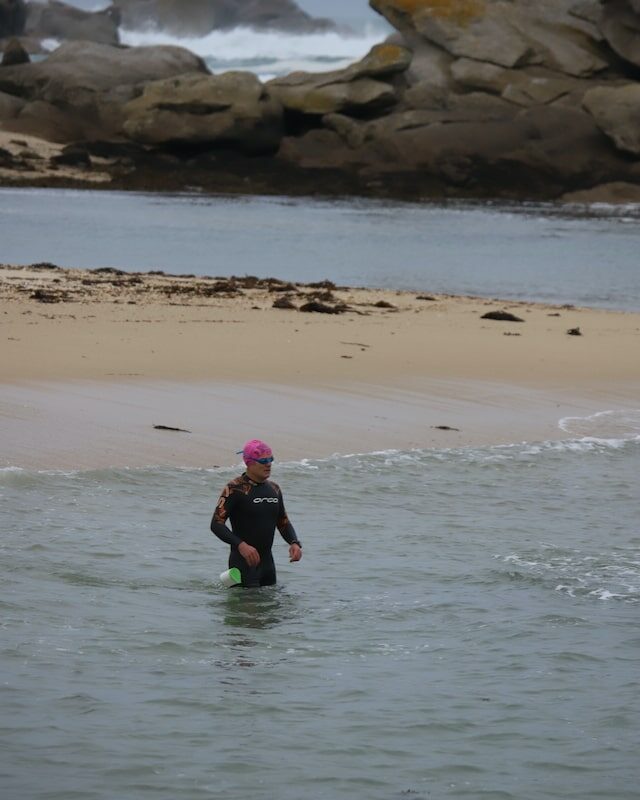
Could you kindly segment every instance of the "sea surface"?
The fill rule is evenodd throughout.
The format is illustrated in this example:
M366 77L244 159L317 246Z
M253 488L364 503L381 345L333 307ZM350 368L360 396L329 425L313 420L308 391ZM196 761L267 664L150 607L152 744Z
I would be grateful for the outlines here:
M217 576L226 566L226 547L207 530L219 490L238 470L149 469L84 471L0 469L0 794L8 800L413 800L637 800L640 783L640 409L558 421L564 440L495 447L346 454L274 467L305 551L302 563L288 564L284 542L277 542L278 587L254 591L224 589ZM548 205L434 204L133 194L0 188L0 262L219 275L243 275L507 298L640 311L640 207L557 207ZM264 79L301 69L316 71L345 67L386 36L385 27L372 27L359 2L352 34L299 37L242 31L185 41L149 32L122 32L126 44L181 43L204 57L212 71L250 69Z
M383 800L453 798L508 800L637 800L640 781L640 627L640 412L562 420L565 441L483 448L392 451L277 464L274 473L305 549L301 563L288 564L284 541L275 544L279 586L260 590L224 589L217 576L225 569L227 548L208 532L210 517L220 489L238 470L143 469L82 472L0 470L0 629L0 784L3 798L38 800L247 800Z
M248 28L238 28L228 31L215 31L199 36L181 36L157 30L150 26L143 30L119 29L120 43L131 46L169 45L183 47L200 56L213 74L236 70L253 72L263 81L286 75L296 71L321 72L343 69L366 55L373 46L381 43L394 31L384 19L369 8L366 0L345 0L338 14L332 13L336 8L325 9L322 1L314 8L305 8L314 16L332 17L339 27L337 31L301 35L279 31L261 31ZM71 3L92 11L106 8L110 2L91 1L81 2ZM50 39L44 42L44 49L52 53L60 44L60 40Z
M424 204L359 199L326 201L305 198L204 196L196 193L171 195L114 192L0 188L0 263L25 264L48 262L67 267L114 267L130 271L162 270L171 273L221 276L252 275L307 282L329 279L344 285L472 295L640 311L640 205L559 207L551 204L448 203Z

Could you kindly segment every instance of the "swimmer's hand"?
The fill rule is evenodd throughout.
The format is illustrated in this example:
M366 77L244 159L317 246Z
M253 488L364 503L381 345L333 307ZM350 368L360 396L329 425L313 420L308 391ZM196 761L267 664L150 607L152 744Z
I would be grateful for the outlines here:
M296 543L289 545L289 550L290 562L296 562L301 560L302 556L302 550L300 546Z
M238 551L250 567L257 567L260 563L260 556L257 550L253 547L242 541L238 547Z

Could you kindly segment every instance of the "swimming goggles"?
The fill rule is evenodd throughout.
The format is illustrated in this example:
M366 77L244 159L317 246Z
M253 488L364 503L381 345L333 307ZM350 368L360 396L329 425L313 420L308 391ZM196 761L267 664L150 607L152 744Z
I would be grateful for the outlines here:
M271 457L267 457L263 458L253 459L256 463L258 463L262 465L266 465L270 464L274 461L274 457L272 455Z

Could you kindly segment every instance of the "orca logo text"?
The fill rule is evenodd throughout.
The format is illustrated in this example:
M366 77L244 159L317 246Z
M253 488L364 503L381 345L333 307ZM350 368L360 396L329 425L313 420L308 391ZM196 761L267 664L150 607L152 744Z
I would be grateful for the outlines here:
M278 503L278 498L254 498L253 501L255 503L261 503L265 502L270 503Z

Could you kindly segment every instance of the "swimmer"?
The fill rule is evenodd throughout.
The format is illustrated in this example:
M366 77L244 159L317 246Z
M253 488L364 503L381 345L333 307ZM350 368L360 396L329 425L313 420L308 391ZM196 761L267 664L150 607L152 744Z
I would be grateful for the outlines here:
M269 480L274 457L271 449L265 442L255 439L248 442L241 451L246 468L244 473L230 481L223 489L211 521L211 531L224 542L230 545L229 568L237 567L241 571L243 588L276 585L276 572L272 549L276 527L289 546L289 557L292 562L300 561L302 554L301 545L294 529L286 514L282 493L278 485ZM228 519L232 525L230 529L226 524Z

